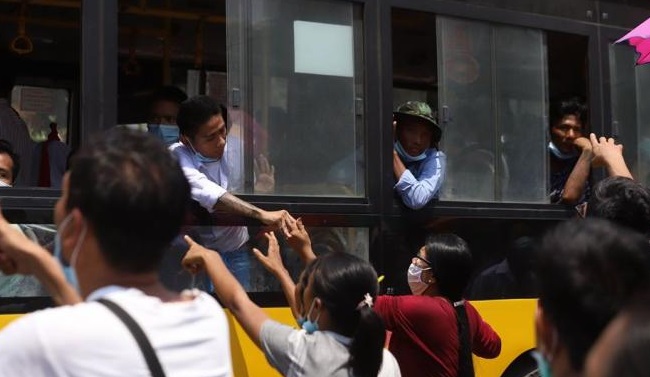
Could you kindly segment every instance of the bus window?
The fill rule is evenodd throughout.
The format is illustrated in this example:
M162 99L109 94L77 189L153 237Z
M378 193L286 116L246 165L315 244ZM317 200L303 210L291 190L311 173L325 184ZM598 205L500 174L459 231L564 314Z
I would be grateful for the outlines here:
M306 226L312 243L312 249L317 256L332 252L346 252L351 253L365 260L369 259L369 229L356 227L314 227ZM192 287L208 290L209 286L205 277L201 276L194 278L188 273L184 272L181 266L181 260L187 250L187 244L179 237L173 243L164 258L161 269L161 277L165 285L172 289L180 290ZM252 262L250 269L250 292L282 292L279 281L272 275L254 258L250 251ZM294 281L297 281L304 266L297 254L288 245L282 237L277 237L280 245L284 265L291 275ZM196 242L202 240L205 247L211 247L208 240L201 235L210 235L212 227L198 226L193 226L184 230L185 234L191 235ZM251 246L266 252L268 246L262 233L263 229L256 227L249 227L250 235L258 235L250 239Z
M61 141L68 142L68 119L70 98L69 93L66 89L59 89L42 87L26 86L16 85L12 91L12 106L20 115L27 125L31 139L36 142L42 142L47 140L49 135L53 130L49 127L53 124L56 124L56 130Z
M550 97L569 95L584 96L586 92L586 38L571 36L564 38L564 34L508 25L463 19L406 10L396 9L392 12L393 32L393 106L409 100L425 101L438 109L438 119L443 131L440 147L447 157L446 177L440 192L440 200L537 203L549 203L547 142L549 134L547 110ZM555 59L561 55L563 60Z
M650 108L646 105L647 93L650 94L650 65L634 66L637 58L634 48L626 45L610 45L609 50L612 111L612 136L624 145L623 153L625 160L630 168L634 177L646 185L650 185L650 129L646 126L650 121Z
M252 7L247 8L244 1L232 0L235 19L250 19L250 23L232 24L232 34L236 39L229 42L233 49L228 51L228 78L231 101L241 104L241 144L250 146L244 151L243 168L247 176L242 193L263 193L255 189L251 157L267 154L275 169L275 182L274 195L333 196L365 197L364 105L363 34L362 6L348 2L303 0L260 0L252 2Z
M79 79L80 45L80 1L71 1L66 4L39 2L9 2L0 5L3 21L0 25L0 59L3 67L0 106L0 139L7 139L20 157L20 170L14 186L33 186L59 188L66 168L71 146L75 141L76 116L79 102L77 94Z
M147 131L147 122L171 122L166 119L151 119L153 97L159 94L159 89L168 86L175 87L190 96L205 94L206 71L224 72L226 67L226 48L225 1L213 1L200 6L182 3L161 5L162 2L151 3L146 6L132 5L121 7L118 18L118 123Z

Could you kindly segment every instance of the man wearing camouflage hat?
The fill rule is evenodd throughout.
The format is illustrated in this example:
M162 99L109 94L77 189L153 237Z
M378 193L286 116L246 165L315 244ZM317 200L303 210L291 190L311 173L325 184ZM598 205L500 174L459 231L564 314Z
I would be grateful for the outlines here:
M393 128L395 141L393 155L393 168L397 181L395 189L406 206L413 209L420 209L437 196L445 177L446 157L444 153L438 150L438 143L442 132L436 121L431 108L425 102L409 101L399 106L394 113Z

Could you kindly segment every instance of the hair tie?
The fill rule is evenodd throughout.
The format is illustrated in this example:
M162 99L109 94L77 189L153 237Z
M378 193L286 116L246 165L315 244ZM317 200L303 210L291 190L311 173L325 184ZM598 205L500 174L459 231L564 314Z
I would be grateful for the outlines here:
M457 301L453 302L453 307L455 308L461 306L463 306L465 304L465 300L459 300L461 301Z
M373 306L373 300L372 296L368 293L367 292L364 296L363 300L358 304L356 309L359 310L366 306L370 308L374 307Z

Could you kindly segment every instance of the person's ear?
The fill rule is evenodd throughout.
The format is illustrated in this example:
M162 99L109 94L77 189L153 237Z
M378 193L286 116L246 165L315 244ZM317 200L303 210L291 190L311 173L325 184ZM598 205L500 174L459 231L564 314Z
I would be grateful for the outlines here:
M318 313L322 313L321 312L323 305L322 301L320 298L316 297L315 299L314 297L314 312Z
M537 347L540 353L542 353L550 362L555 354L558 346L558 333L556 328L545 313L543 307L538 303L537 309L535 315L535 328L537 340Z
M422 281L426 283L427 284L433 284L437 282L437 279L433 274L432 270L427 270L423 271Z

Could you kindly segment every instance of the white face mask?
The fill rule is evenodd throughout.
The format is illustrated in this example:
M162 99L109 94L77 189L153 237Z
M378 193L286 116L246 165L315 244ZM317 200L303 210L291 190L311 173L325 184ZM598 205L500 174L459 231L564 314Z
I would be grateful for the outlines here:
M0 180L0 187L12 187L12 185L2 180Z
M422 295L427 288L428 288L429 284L423 282L421 276L423 271L429 270L432 268L422 268L412 263L411 263L408 269L407 274L407 279L411 292L415 295Z

